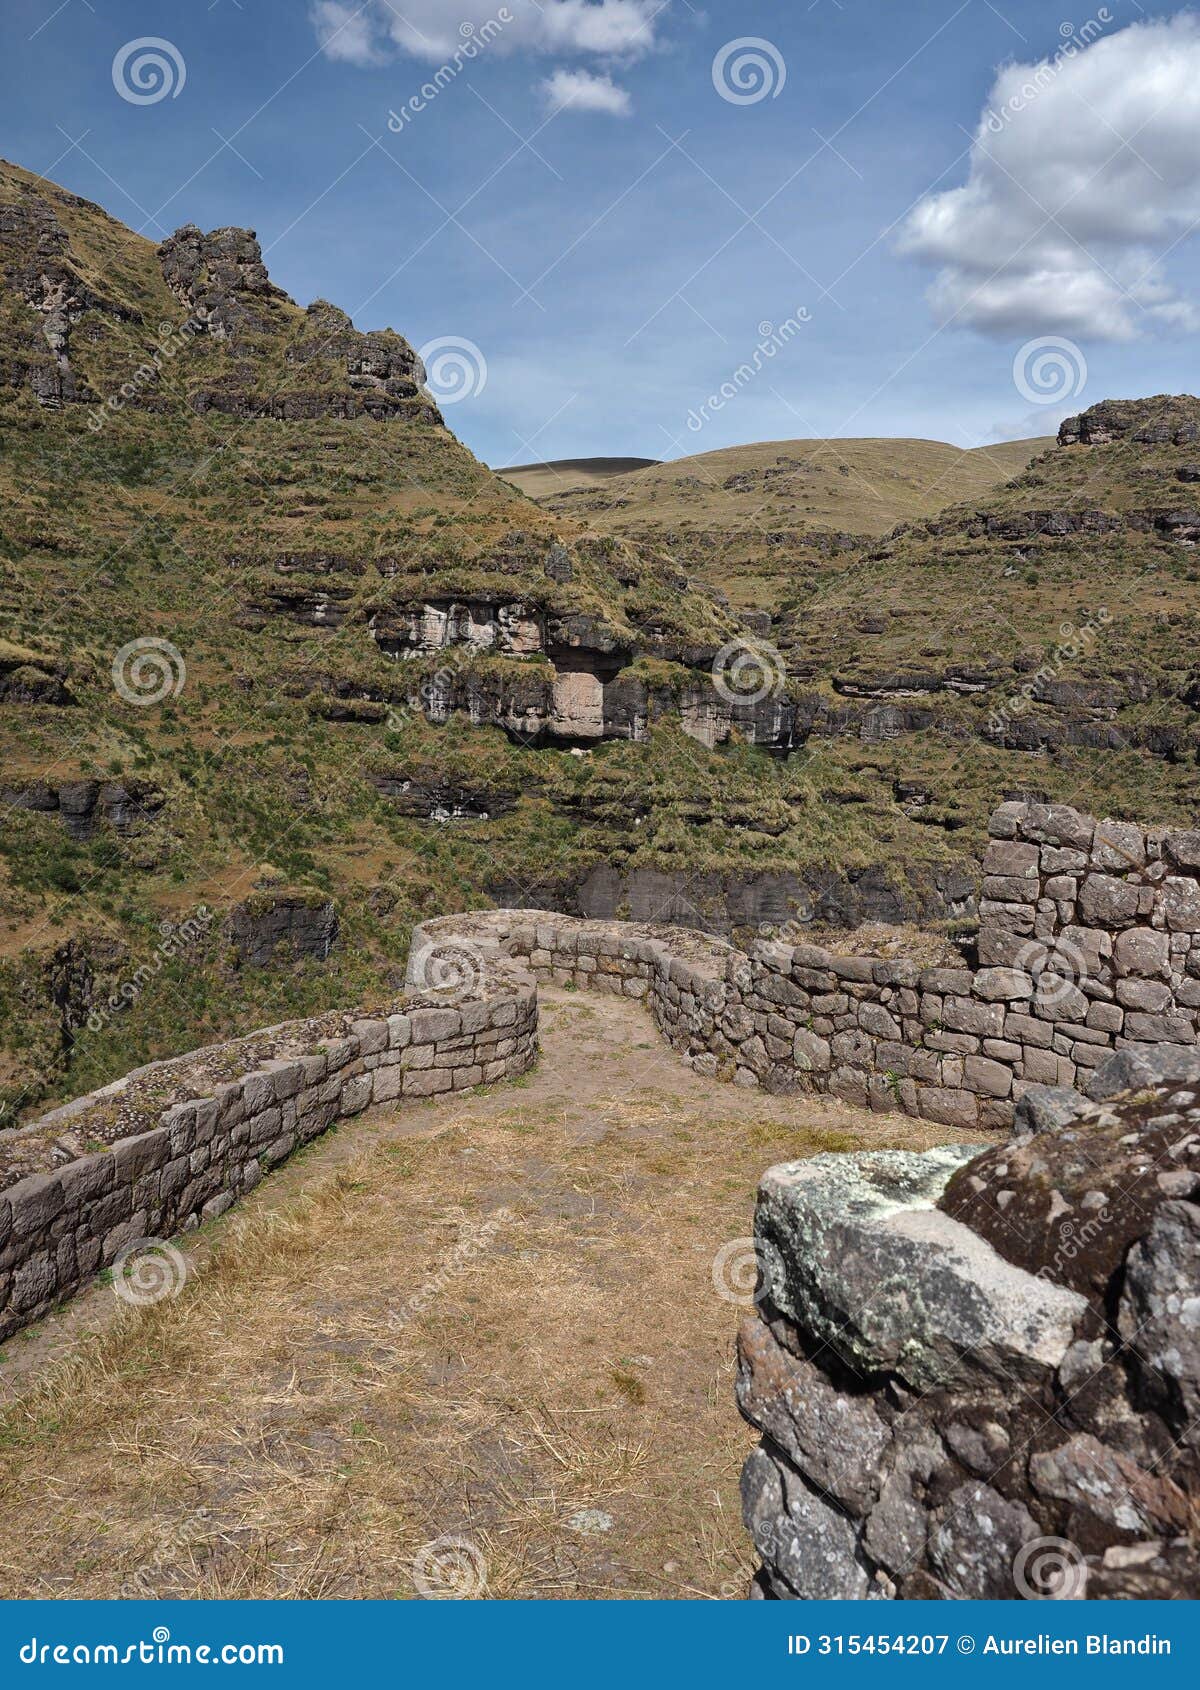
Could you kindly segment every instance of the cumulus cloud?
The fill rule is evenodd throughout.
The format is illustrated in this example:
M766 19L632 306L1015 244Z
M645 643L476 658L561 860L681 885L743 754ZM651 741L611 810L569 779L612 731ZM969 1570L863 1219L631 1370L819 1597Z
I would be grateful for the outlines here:
M310 8L310 14L322 51L332 60L363 67L382 62L383 56L377 44L376 33L366 9L347 0L317 0Z
M966 185L922 198L901 227L899 250L939 268L928 295L938 319L997 335L1055 333L1128 341L1157 325L1190 331L1200 325L1200 314L1166 280L1162 262L1200 219L1200 19L1184 13L1172 19L1137 24L1086 43L1071 37L1054 59L1037 64L1011 63L999 71L974 134Z
M380 63L400 53L435 63L449 58L469 34L491 24L489 52L524 51L561 55L584 53L615 59L632 59L651 51L656 44L655 23L664 8L659 0L404 0L402 7L380 0L315 0L309 11L322 48L328 57L361 65Z
M550 109L628 116L633 108L629 92L615 84L609 75L595 75L586 71L558 69L541 83L540 88Z

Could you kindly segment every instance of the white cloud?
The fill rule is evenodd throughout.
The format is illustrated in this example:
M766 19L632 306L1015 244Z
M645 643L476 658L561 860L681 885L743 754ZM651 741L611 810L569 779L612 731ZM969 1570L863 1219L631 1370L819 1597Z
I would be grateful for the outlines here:
M332 60L365 67L381 62L383 57L376 43L375 33L366 9L347 0L316 0L310 9L310 14L322 51Z
M1136 24L1085 45L1066 43L1055 59L1038 65L1012 63L999 72L974 134L966 185L922 198L901 227L899 250L940 268L928 294L938 319L999 336L1057 333L1130 341L1155 325L1190 331L1200 326L1200 314L1164 280L1162 262L1200 219L1200 19L1185 13L1172 19Z
M627 116L632 112L632 102L629 93L615 84L609 75L595 75L583 70L571 71L559 68L539 85L550 109Z
M655 21L664 8L659 0L406 0L394 6L383 0L316 0L309 10L322 48L328 57L367 66L403 54L436 63L449 59L471 33L489 25L489 52L527 51L559 55L586 53L613 59L633 59L651 51L656 44Z

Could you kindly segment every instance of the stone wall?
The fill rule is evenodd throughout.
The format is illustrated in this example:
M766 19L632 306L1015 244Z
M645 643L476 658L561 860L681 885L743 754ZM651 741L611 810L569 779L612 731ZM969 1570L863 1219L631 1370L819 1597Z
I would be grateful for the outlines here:
M1200 1595L1200 1557L1195 1528L1200 1500L1200 1052L1162 1045L1154 1053L1111 1055L1092 1080L1098 1101L1065 1091L1027 1095L1018 1106L1017 1135L996 1148L828 1155L771 1169L762 1181L756 1214L757 1312L746 1319L739 1337L738 1404L762 1437L742 1471L743 1513L761 1563L750 1594L770 1598L1195 1598Z
M1200 835L1096 820L1067 807L1013 803L995 811L984 867L977 966L921 968L909 961L834 954L813 945L764 941L747 953L685 930L576 919L533 911L498 911L443 918L418 929L414 958L435 942L451 951L493 941L547 979L644 998L667 1040L700 1071L777 1092L820 1091L881 1111L898 1110L953 1127L1008 1128L1016 1102L1031 1086L1087 1086L1090 1075L1113 1051L1131 1046L1195 1044L1200 982Z
M221 1213L285 1158L333 1124L371 1106L458 1091L524 1073L536 1058L537 1003L535 982L500 958L490 958L487 982L467 1000L451 1006L420 998L400 1002L391 1013L336 1014L290 1023L150 1066L0 1138L0 1339L38 1318L140 1240L165 1240Z

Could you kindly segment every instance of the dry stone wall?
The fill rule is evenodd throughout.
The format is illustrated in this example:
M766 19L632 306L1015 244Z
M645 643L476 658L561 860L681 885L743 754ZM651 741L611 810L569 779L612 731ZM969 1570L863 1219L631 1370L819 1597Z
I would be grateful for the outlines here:
M0 1339L36 1319L139 1241L164 1240L220 1214L295 1150L343 1119L375 1105L430 1097L520 1075L536 1060L537 988L528 975L497 958L491 960L486 989L453 1006L416 998L388 1013L336 1014L286 1024L138 1071L0 1139Z
M755 1225L759 1304L739 1337L738 1402L762 1439L742 1470L743 1513L760 1561L750 1594L769 1598L1115 1599L1200 1597L1200 1561L1195 1530L1200 1488L1200 1052L1160 1044L1155 1055L1112 1055L1097 1073L1092 1101L1070 1092L1025 1095L1012 1138L997 1146L818 1157L769 1169L760 1186Z
M468 956L472 945L496 943L545 979L644 998L665 1036L699 1071L777 1092L814 1090L881 1111L898 1110L953 1127L1009 1128L1018 1099L1033 1086L1086 1087L1093 1072L1119 1048L1195 1044L1200 992L1200 834L1096 820L1068 807L1012 803L995 811L984 866L977 966L922 968L909 961L838 955L809 944L759 943L749 953L680 929L582 920L532 911L499 911L443 918L418 930L414 958L439 947Z

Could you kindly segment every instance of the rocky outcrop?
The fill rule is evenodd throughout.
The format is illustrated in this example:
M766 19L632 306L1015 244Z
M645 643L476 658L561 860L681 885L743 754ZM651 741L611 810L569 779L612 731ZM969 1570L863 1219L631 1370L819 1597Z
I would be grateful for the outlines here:
M771 1169L761 1184L756 1215L757 1307L739 1334L737 1401L763 1439L742 1472L744 1516L761 1562L751 1594L780 1600L831 1597L993 1599L1197 1597L1200 1573L1194 1526L1200 1493L1200 1354L1195 1293L1200 1281L1200 1056L1191 1050L1189 1081L1091 1102L1079 1096L1053 1124L1039 1108L1021 1106L1015 1136L998 1149L824 1156Z
M335 903L322 893L305 889L293 890L279 889L258 892L233 908L227 920L227 935L238 963L245 966L262 967L269 965L284 947L290 958L309 958L321 962L327 959L338 937L339 921Z
M1100 446L1127 440L1144 445L1189 445L1200 439L1200 429L1194 416L1195 400L1186 395L1174 396L1161 395L1152 398L1124 401L1103 401L1082 414L1065 419L1058 431L1059 446Z
M124 838L136 834L160 814L166 802L165 795L150 782L133 777L117 780L84 779L54 783L43 780L0 782L0 804L16 809L58 815L67 833L74 839L90 839L103 824Z

